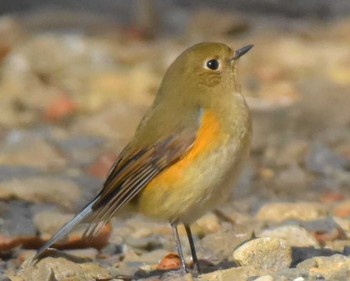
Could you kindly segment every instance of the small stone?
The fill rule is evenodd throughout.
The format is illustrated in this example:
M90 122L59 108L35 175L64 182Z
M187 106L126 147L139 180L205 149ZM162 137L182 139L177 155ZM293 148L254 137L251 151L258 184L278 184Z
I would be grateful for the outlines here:
M348 280L349 276L350 258L342 255L337 254L329 257L315 257L307 260L297 265L297 270L302 270L308 272L310 280ZM322 275L323 279L319 279Z
M292 261L292 252L291 248L284 239L267 237L264 237L251 240L247 242L234 251L233 255L233 259L241 265L244 266L250 266L276 271L281 268L289 267Z
M242 225L237 225L232 227L232 225L225 225L218 232L206 235L201 241L200 239L199 247L197 247L198 255L202 258L207 259L215 263L225 260L231 255L233 250L239 245L243 242L252 238L253 232L251 229L243 227Z
M286 169L281 170L274 179L274 188L279 192L289 194L298 194L301 192L305 192L310 186L310 178L308 174L301 168L297 165L289 165Z
M60 151L64 153L69 159L69 165L74 167L78 166L79 167L89 165L95 161L101 154L102 147L104 143L103 139L80 134L78 135L67 135L55 137L54 138L55 143L58 147ZM114 152L114 161L116 157L116 152ZM106 176L105 173L103 180Z
M338 226L346 233L348 238L350 238L350 221L346 219L337 217L333 217L333 219L337 226Z
M0 183L0 198L7 199L15 198L35 203L52 203L70 210L74 210L81 197L81 193L80 189L73 181L46 177L33 177L25 179L15 179L3 182Z
M67 95L62 93L57 97L53 100L46 110L45 115L46 119L49 121L54 122L59 121L65 119L70 116L75 112L77 108L77 104Z
M295 225L285 225L287 226L282 226L271 229L268 229L263 231L259 234L256 236L261 237L271 237L280 238L286 240L289 246L296 247L319 247L319 244L315 237L305 229L299 226Z
M344 200L345 196L344 194L338 192L328 191L330 192L326 192L321 195L320 199L319 199L321 203L333 203L338 202Z
M162 245L163 240L161 236L157 235L149 235L151 236L143 237L132 237L134 236L125 237L125 243L132 247L139 249L150 251L157 249L162 248L163 244Z
M348 249L350 246L350 240L336 240L332 241L327 241L325 244L327 248L331 248L333 251L342 252L345 250L343 249Z
M159 263L157 267L158 270L173 270L180 269L181 265L181 261L179 256L177 254L171 253L169 254L167 254Z
M38 136L32 135L22 131L14 130L8 134L4 146L0 148L0 164L5 165L20 165L39 169L48 170L52 169L54 170L63 168L66 164L66 160L50 143Z
M169 255L169 251L168 251L164 249L158 249L156 250L155 250L143 253L140 257L139 255L140 260L143 260L143 262L149 265L154 269L158 266L159 262L165 257Z
M344 200L335 205L332 212L336 217L344 218L348 218L350 215L350 200Z
M326 146L320 143L314 143L310 148L306 156L305 165L306 163L306 168L313 172L324 174L326 175L333 172L337 170L343 170L347 163L346 159L335 153Z
M196 222L191 228L192 232L198 236L202 236L206 235L210 233L214 233L218 232L221 228L220 223L218 218L215 214L211 213L207 213L209 214L206 214L196 221Z
M321 204L304 202L292 203L286 202L284 203L269 203L264 205L258 212L256 216L259 220L277 223L288 220L297 220L308 221L317 219L325 215L326 211Z
M74 262L64 258L59 257L53 258L49 257L39 261L33 266L30 261L24 263L22 271L18 273L18 276L23 278L28 281L43 280L72 280L87 281L94 280L107 279L111 278L109 271L97 264L88 262Z
M219 270L198 276L197 280L200 281L221 281L244 280L248 280L249 277L263 274L263 270L255 268L251 266L244 266L242 267L235 267L223 270Z

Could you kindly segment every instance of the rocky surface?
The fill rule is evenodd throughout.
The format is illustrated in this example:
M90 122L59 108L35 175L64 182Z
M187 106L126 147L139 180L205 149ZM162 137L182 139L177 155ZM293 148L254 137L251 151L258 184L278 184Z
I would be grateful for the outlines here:
M25 28L22 21L10 16L0 17L0 280L24 281L29 280L201 280L294 281L319 280L340 281L349 279L350 231L350 85L349 18L326 22L291 21L288 27L277 20L272 24L260 19L205 9L192 17L185 14L188 33L177 37L173 36L149 38L145 31L126 26L114 31L91 33L37 29L31 31ZM194 270L184 276L180 270L171 231L167 223L152 221L126 208L92 240L80 240L84 225L75 230L36 264L30 263L35 250L82 207L99 189L114 160L132 135L140 119L151 103L162 76L169 63L185 48L197 41L221 41L237 47L252 43L257 46L239 63L242 88L253 114L254 137L251 155L239 182L226 204L200 218L192 227L203 274L198 275ZM189 269L193 267L185 230L180 228L180 235ZM206 20L219 18L220 22L210 31Z

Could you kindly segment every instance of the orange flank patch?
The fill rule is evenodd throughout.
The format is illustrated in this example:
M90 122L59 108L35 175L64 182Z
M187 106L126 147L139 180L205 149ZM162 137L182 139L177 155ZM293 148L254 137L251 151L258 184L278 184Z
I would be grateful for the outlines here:
M198 132L197 137L195 141L191 150L180 160L160 174L153 180L150 183L146 188L147 189L160 184L170 185L177 181L181 175L191 164L196 158L205 153L215 146L215 139L219 138L220 134L220 125L219 121L213 112L207 110L202 117L201 125Z

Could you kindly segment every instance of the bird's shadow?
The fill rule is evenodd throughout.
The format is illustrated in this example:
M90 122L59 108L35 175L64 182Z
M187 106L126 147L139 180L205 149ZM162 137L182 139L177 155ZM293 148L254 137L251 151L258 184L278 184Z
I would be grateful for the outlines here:
M32 261L32 264L35 265L45 258L49 258L47 257L54 258L63 258L69 261L76 263L80 263L93 262L93 259L86 257L78 257L74 255L66 253L66 252L59 250L54 249L52 248L48 248L41 256L38 260Z

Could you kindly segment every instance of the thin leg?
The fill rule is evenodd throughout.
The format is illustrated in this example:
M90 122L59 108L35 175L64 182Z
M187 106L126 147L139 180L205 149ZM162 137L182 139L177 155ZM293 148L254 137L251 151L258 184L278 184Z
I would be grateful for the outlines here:
M171 226L173 231L173 235L176 243L176 247L181 260L182 269L183 269L186 274L187 270L186 265L184 257L180 240L177 227L177 223L171 223Z
M197 256L193 239L192 233L190 227L191 226L184 224L185 228L188 238L190 246L192 258L194 264L197 268L198 273L200 274L201 272Z

